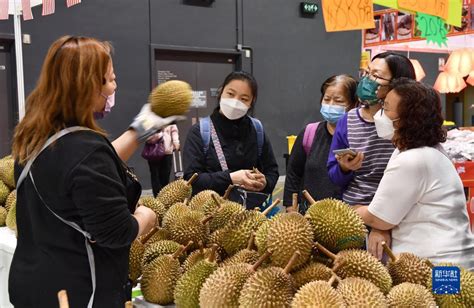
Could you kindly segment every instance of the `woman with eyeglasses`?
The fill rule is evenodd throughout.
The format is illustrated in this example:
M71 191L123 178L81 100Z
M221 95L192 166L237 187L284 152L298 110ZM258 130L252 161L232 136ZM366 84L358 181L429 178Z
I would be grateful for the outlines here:
M383 101L388 91L391 80L402 77L415 79L415 71L409 59L404 56L389 52L385 52L375 56L360 80L357 89L357 95L361 103L361 107L351 110L338 121L330 149L327 168L330 179L343 189L342 200L351 205L367 205L371 202L394 148L391 141L383 139L377 133L378 120ZM381 231L374 228L369 235L368 242L368 250L378 258L382 259L382 253L377 249L382 241L390 243L390 233L386 231ZM350 154L336 155L332 151L349 148L356 152L355 156Z
M292 211L292 197L293 193L298 193L299 211L303 214L307 211L307 206L301 198L301 191L306 190L310 193L315 200L320 200L326 198L341 198L341 188L333 183L329 179L326 166L329 150L337 122L345 113L355 107L358 102L356 94L357 82L353 77L344 74L333 76L325 80L321 86L320 111L324 121L308 124L299 134L292 149L287 168L284 191L284 205L288 211Z
M439 95L432 87L404 78L394 82L391 90L386 97L382 115L377 129L380 134L395 145L396 149L390 159L374 197L368 206L362 206L355 208L367 225L382 230L392 230L392 249L395 253L410 252L436 263L443 262L451 262L472 270L474 266L474 237L470 230L463 185L453 165L440 144L446 141L446 131L442 128L443 120Z

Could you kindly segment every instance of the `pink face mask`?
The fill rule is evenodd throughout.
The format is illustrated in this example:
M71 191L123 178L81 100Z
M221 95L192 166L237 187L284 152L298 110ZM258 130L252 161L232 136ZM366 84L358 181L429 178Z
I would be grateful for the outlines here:
M101 94L106 100L105 106L103 111L99 112L94 112L94 115L95 119L101 119L105 117L105 115L106 115L111 112L112 107L115 105L115 90L111 95L107 96L102 93Z

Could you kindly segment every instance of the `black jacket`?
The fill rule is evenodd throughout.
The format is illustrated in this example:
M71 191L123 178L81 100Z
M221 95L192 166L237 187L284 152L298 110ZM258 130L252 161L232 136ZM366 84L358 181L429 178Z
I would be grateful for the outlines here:
M299 133L294 145L288 162L284 193L284 206L292 206L292 193L298 193L301 212L305 212L306 208L301 196L302 190L307 190L315 200L319 200L330 197L340 199L341 197L341 189L336 185L332 183L328 175L327 167L328 156L332 140L332 136L329 132L326 126L327 122L323 121L319 125L315 134L308 157L303 147L304 129Z
M81 131L68 134L40 154L31 170L38 190L46 204L57 214L64 219L75 222L92 235L96 242L92 245L95 261L97 284L94 307L123 307L126 298L124 290L128 274L128 257L130 245L138 234L138 224L131 214L137 196L129 195L126 188L127 176L121 162L112 146L104 137L89 131ZM55 217L40 200L30 179L28 176L17 191L17 212L18 242L12 262L9 279L9 293L11 302L17 307L58 307L57 292L62 289L67 290L70 307L86 307L92 292L91 275L86 250L84 236ZM21 170L17 164L15 173L17 180Z
M267 184L262 192L271 194L279 177L278 168L269 139L265 135L261 158L258 157L257 134L249 117L247 116L237 120L230 120L221 114L216 110L211 117L224 153L229 170L222 172L212 140L210 141L209 148L206 154L204 152L199 123L194 124L188 134L183 150L184 178L189 179L194 173L198 173L199 177L193 184L193 195L205 189L211 189L222 195L231 183L230 172L257 167L266 177Z

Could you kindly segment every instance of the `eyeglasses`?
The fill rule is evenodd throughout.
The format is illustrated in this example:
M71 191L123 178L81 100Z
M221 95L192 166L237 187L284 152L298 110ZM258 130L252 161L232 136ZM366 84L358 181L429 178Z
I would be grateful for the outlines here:
M391 79L384 78L372 73L369 70L365 69L364 69L360 71L360 76L363 77L373 77L371 78L375 80L373 81L377 81L379 79L390 83Z

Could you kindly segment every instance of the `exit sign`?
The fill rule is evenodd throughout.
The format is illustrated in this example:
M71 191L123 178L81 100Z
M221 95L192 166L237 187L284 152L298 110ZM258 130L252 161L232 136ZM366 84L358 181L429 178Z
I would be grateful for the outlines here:
M309 14L313 15L317 13L319 9L318 5L316 3L306 2L301 2L300 5L300 9L302 14Z

